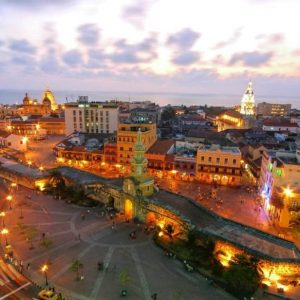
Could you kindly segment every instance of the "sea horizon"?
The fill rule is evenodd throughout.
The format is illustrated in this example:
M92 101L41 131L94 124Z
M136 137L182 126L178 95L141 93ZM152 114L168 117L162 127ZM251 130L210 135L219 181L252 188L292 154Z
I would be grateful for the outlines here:
M194 93L176 93L172 92L168 93L158 92L138 92L116 91L103 91L81 90L55 90L51 89L58 103L75 102L79 96L88 96L89 101L107 101L111 100L130 101L151 101L163 106L168 104L175 105L184 105L188 106L192 105L225 106L232 107L240 104L242 95L234 94L226 94L228 95L207 93L208 94ZM0 104L21 104L26 92L31 99L36 99L40 102L42 99L43 90L1 89L0 90ZM280 96L275 96L257 95L255 98L256 103L264 102L283 104L291 104L293 108L300 108L300 97Z

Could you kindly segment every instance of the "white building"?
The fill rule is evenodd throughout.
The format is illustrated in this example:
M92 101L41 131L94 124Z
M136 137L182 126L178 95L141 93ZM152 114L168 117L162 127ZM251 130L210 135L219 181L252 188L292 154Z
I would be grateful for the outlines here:
M255 102L253 89L252 84L252 82L250 81L244 94L241 101L241 107L240 112L242 115L246 115L250 116L255 114Z
M297 123L291 123L290 121L273 119L265 119L263 123L263 129L264 131L275 132L283 132L298 133L299 131L299 127Z
M80 97L77 102L67 103L65 105L65 129L66 135L69 135L76 131L80 132L89 133L113 133L117 131L118 121L118 106L112 103L92 102L88 102L86 97Z
M28 141L27 137L25 137L7 132L7 131L0 130L0 147L10 148L11 149L24 152L25 151L27 150L27 145Z

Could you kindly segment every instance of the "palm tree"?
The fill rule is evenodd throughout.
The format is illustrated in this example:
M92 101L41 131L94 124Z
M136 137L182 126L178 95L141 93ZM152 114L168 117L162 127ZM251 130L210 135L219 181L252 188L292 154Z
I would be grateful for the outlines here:
M79 277L79 272L81 268L82 270L83 266L83 265L81 261L77 258L73 259L70 269L72 272L76 272L76 278L77 280L81 279Z
M66 185L65 182L63 175L56 169L50 172L50 177L51 175L49 182L50 186L56 189L59 193L63 191Z

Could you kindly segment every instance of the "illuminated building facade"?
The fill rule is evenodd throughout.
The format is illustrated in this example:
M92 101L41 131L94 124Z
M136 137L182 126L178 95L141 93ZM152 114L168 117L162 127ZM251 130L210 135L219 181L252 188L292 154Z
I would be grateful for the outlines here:
M0 130L0 147L5 147L19 151L21 151L23 152L27 150L27 146L28 140L26 137L10 133L10 132Z
M219 145L214 145L210 146L204 146L198 149L197 153L196 166L196 177L199 181L207 183L214 183L222 185L231 185L233 186L240 185L241 179L241 153L238 147L223 147Z
M78 102L66 103L65 106L65 115L66 131L66 135L70 135L74 132L93 133L112 133L116 132L117 128L118 118L118 107L115 103L88 102L86 98L80 97Z
M255 102L253 89L252 82L250 81L244 94L241 101L241 106L240 111L242 115L251 116L253 116L255 113Z
M133 149L135 144L137 140L139 129L141 130L141 138L146 151L153 145L157 138L156 131L156 123L119 123L117 133L118 163L123 164L129 164L133 155Z
M290 115L291 108L291 104L274 104L263 102L257 104L257 115L266 116L286 116Z
M272 151L264 152L261 169L261 173L259 183L263 207L271 219L281 227L287 227L300 218L300 183L299 179L300 173L300 152L298 149L296 152L286 151Z
M219 132L222 131L229 129L245 128L245 122L242 115L239 112L232 110L228 111L227 111L219 115L216 119L216 124Z

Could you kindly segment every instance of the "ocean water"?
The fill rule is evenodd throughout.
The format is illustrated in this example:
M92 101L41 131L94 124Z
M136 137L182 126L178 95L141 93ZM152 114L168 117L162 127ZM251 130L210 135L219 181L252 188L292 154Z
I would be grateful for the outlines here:
M62 103L76 101L79 96L88 96L90 101L122 100L125 101L143 101L150 100L162 106L167 104L176 105L203 105L207 104L209 106L230 106L239 105L241 100L242 95L231 95L209 94L195 94L173 93L138 93L120 92L88 91L52 90L53 93L58 103ZM0 90L0 104L21 104L26 92L28 92L29 96L34 99L35 98L41 101L43 90ZM275 103L291 103L293 107L300 108L300 97L278 97L256 96L256 103L264 101Z

